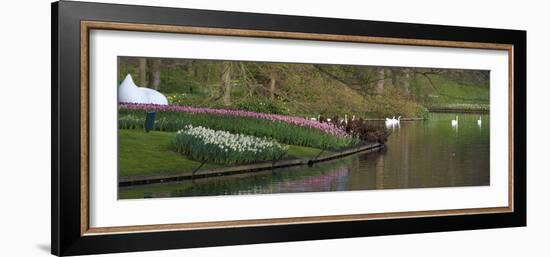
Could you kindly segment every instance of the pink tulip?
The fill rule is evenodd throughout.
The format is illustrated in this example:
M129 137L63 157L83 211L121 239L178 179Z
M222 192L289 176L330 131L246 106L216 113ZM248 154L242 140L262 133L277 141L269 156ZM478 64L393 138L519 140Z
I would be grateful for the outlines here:
M282 122L294 125L316 129L328 134L340 137L348 137L349 135L343 130L330 123L324 123L299 117L295 117L282 115L261 113L240 110L222 109L216 109L196 107L175 105L138 104L134 103L120 103L119 107L124 109L133 110L144 110L162 112L179 112L197 114L210 114L226 116L246 117L269 120L277 122Z

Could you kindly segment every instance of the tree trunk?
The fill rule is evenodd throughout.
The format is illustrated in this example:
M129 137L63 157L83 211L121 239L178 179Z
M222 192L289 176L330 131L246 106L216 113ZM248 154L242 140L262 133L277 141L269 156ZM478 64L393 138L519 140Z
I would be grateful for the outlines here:
M140 86L145 87L147 84L147 59L145 58L139 58L138 73L139 78L139 82Z
M224 105L231 105L231 78L232 66L230 62L224 62L224 70L222 76L222 82L224 90L223 101Z
M248 72L244 62L239 62L240 78L240 82L243 89L247 89L248 93L248 96L252 96L253 94L253 85L251 85L248 76Z
M412 79L411 73L412 73L410 68L406 68L404 71L403 88L403 92L404 90L405 95L409 96L410 94L411 81Z
M160 69L161 65L161 59L155 59L152 61L151 70L151 85L153 89L158 90L161 80L160 74L161 75Z
M390 83L390 87L397 87L399 84L398 78L398 74L397 70L391 68L387 70L387 72L390 78L391 78Z
M197 72L197 68L194 60L190 60L190 61L184 63L185 68L186 70L182 72L185 74L184 77L197 79L199 73ZM188 88L190 94L191 93L192 94L194 90L193 85L194 84L190 84Z
M276 81L272 73L270 80L270 85L269 89L270 95L270 99L273 100L275 99L276 83Z
M385 70L383 67L379 67L377 71L378 75L377 74L376 90L377 94L382 94L384 91L385 74Z

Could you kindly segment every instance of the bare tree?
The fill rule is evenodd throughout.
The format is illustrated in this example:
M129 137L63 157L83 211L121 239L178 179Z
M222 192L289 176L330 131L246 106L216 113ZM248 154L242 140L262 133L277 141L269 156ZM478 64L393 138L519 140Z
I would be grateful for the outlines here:
M223 95L223 102L226 106L231 104L231 83L232 63L230 62L223 62L223 66L222 81L224 94Z
M153 89L158 90L161 80L161 74L160 70L161 66L161 60L160 58L156 58L152 60L151 67L151 85Z
M385 74L385 68L383 67L378 67L377 69L377 73L376 90L377 94L381 94L384 92Z
M411 68L405 68L403 71L404 76L403 83L403 90L405 94L405 95L409 96L410 95L411 87L411 82L413 78Z
M394 68L390 68L386 70L386 77L388 77L390 78L389 83L390 81L390 87L395 87L399 85L399 75L398 71L399 69Z
M139 58L138 61L138 73L140 86L144 86L143 87L147 85L147 59L145 58Z
M263 92L267 92L271 100L274 100L277 93L277 81L280 76L281 78L282 67L276 64L265 64L256 66L260 72L260 83L262 87Z
M276 84L275 75L273 71L270 75L270 85L269 89L270 95L270 99L273 100L275 99Z

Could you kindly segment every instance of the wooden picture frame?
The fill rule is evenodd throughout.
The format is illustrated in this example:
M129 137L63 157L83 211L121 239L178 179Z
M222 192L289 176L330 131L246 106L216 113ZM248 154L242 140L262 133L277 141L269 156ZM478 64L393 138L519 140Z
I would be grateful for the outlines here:
M71 255L245 244L429 232L526 226L526 31L383 22L199 10L61 1L52 4L52 251L55 255ZM483 49L496 49L508 51L509 61L509 152L509 174L508 207L456 209L432 211L397 212L225 221L194 222L173 224L105 227L97 228L89 226L89 103L89 32L93 29L211 35L262 38L274 38L325 41Z

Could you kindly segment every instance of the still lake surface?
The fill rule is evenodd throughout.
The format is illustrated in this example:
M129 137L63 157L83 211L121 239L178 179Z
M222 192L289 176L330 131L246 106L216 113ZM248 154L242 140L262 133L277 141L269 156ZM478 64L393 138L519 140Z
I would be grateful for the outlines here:
M372 152L358 154L328 162L318 163L311 167L303 166L255 173L195 180L169 184L121 188L119 192L121 198L177 197L192 196L312 192L387 189L468 186L482 186L490 184L489 159L490 153L489 114L465 114L431 113L428 119L423 121L401 121L400 127L394 127L385 148ZM450 121L458 115L458 126L452 126ZM481 126L476 122L481 115Z

